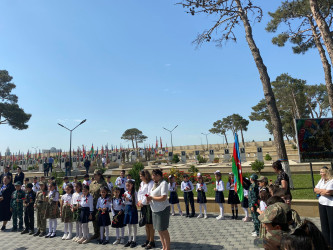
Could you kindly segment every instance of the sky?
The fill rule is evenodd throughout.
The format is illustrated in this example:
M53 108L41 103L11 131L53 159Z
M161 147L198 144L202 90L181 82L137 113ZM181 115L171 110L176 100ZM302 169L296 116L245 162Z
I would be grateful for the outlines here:
M60 123L69 128L73 128L84 119L88 121L73 131L73 148L84 145L90 148L93 142L95 148L108 144L127 147L128 143L119 138L127 128L139 128L148 138L145 144L154 144L157 136L170 146L170 134L163 127L170 129L178 125L173 134L173 145L197 145L206 143L206 138L200 133L207 133L215 121L232 114L237 113L248 119L252 108L264 96L258 72L246 42L242 26L236 27L237 43L229 42L218 48L214 43L204 43L199 49L192 43L198 34L213 24L216 16L190 15L174 0L119 1L103 0L96 1L78 0L1 0L0 5L0 70L8 70L17 88L12 92L19 97L19 105L28 113L32 114L28 130L15 130L7 125L0 125L0 152L4 153L7 147L14 152L54 147L69 150L69 132L56 124ZM305 55L294 55L289 46L280 48L270 43L274 34L267 33L264 28L269 20L268 11L274 11L280 1L256 1L263 7L264 15L262 22L253 23L253 34L272 80L282 73L288 73L293 77L305 79L310 84L324 83L324 75L318 53L314 49ZM248 130L244 135L246 141L259 141L271 138L263 122L250 122ZM208 135L209 144L223 143L223 138L216 135ZM232 142L232 133L227 135Z

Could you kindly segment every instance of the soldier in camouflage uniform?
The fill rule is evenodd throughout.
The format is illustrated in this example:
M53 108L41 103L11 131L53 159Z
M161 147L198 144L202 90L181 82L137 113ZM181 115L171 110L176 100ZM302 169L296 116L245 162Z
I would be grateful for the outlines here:
M17 231L17 219L19 219L19 230L23 230L23 202L25 198L25 193L21 188L22 183L19 181L14 184L16 189L12 194L10 206L11 212L12 210L13 222L13 226L12 230L13 232Z
M20 233L22 234L29 233L29 235L35 234L34 233L34 206L36 194L35 193L32 189L33 186L32 183L29 183L25 186L26 190L24 205L24 214L25 230Z
M48 194L46 182L41 182L40 185L41 190L37 192L35 202L34 208L35 206L37 213L37 232L33 235L42 237L46 235L46 221L45 214L47 206L47 200L46 198Z
M96 215L97 215L97 212L96 207L97 201L100 196L100 188L106 186L107 188L107 184L104 179L101 171L96 169L94 172L94 180L89 186L89 191L93 198L94 211L94 215ZM94 234L91 239L91 240L95 239L99 239L100 235L100 229L98 225L98 220L97 216L96 217L93 221L94 233Z
M251 185L249 188L248 197L249 209L250 207L252 217L254 224L254 230L255 230L252 235L253 236L259 236L260 222L258 219L259 214L257 213L257 209L259 206L259 189L257 183L258 177L256 174L252 174L250 177Z

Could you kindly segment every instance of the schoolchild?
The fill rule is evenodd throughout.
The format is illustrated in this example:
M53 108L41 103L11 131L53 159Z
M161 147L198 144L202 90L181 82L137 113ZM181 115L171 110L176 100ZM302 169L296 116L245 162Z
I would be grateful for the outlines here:
M189 179L189 177L186 173L184 176L183 174L183 180L181 184L181 191L185 192L184 193L184 199L186 207L186 217L194 217L195 215L195 209L194 204L193 191L194 187L192 183ZM191 205L191 216L189 213L189 205Z
M89 175L90 174L85 174L84 176L84 180L82 184L84 187L85 185L88 186L91 184L92 181L88 178L90 178Z
M238 219L238 204L240 204L240 201L238 195L235 191L234 188L234 175L233 173L229 173L228 181L227 186L227 190L229 190L228 200L228 204L232 205L231 206L232 214L232 219Z
M110 199L107 195L109 191L108 187L105 186L100 188L100 195L102 195L98 198L96 208L98 212L98 225L100 229L100 237L99 244L101 244L105 245L109 243L109 227L111 224L110 216L110 212L111 206ZM104 231L105 233L105 240L104 237Z
M35 192L32 191L32 187L33 187L32 183L28 183L26 186L26 190L25 199L23 203L24 209L24 214L25 230L20 233L22 234L29 233L29 235L33 235L34 233L34 205L36 196Z
M113 190L113 192L114 196L111 201L111 207L113 216L112 223L112 228L116 228L116 239L114 243L113 241L113 245L122 244L124 244L124 236L125 226L123 222L124 222L124 210L125 206L123 201L120 195L120 188L116 186ZM121 231L121 237L120 234L120 229Z
M197 201L199 204L200 213L197 218L201 218L204 217L206 220L207 218L207 207L206 205L207 201L206 197L207 187L205 183L203 182L203 178L201 174L199 172L197 176L198 182L196 185L197 197ZM204 210L204 215L203 215L202 210Z
M21 187L21 191L22 189L25 193L26 191L26 186L29 182L29 178L25 178L24 181L23 185Z
M120 193L121 197L123 195L125 191L126 181L125 174L125 170L122 170L119 177L116 179L115 184L119 189L120 187Z
M253 237L259 236L260 224L260 222L258 218L259 214L258 215L257 209L259 206L259 190L257 182L258 178L259 177L255 174L252 174L250 178L251 184L249 190L248 198L249 202L249 207L251 210L251 214L254 225L254 231L252 234Z
M215 189L214 187L215 193L215 202L219 205L220 211L220 215L215 218L218 220L223 220L224 218L224 205L223 205L225 202L223 191L224 191L224 184L221 178L222 176L220 171L218 169L215 173L216 185Z
M12 212L13 222L13 227L11 231L14 232L15 232L19 229L19 230L23 230L23 202L25 198L25 192L21 190L21 185L23 184L19 181L18 181L14 184L16 189L12 194L10 204L10 211ZM19 228L17 226L17 221L19 221Z
M87 185L83 185L81 200L79 205L81 209L80 212L80 223L82 224L82 228L83 236L80 240L76 241L80 244L87 244L89 241L89 232L88 223L93 220L93 211L94 213L93 199L92 195L89 194L89 186Z
M106 176L107 182L106 180L108 187L108 188L112 195L113 183L111 181L111 175L107 175L109 176Z
M60 214L62 221L64 224L64 234L62 238L62 240L68 240L72 239L73 219L72 205L73 185L70 183L68 183L65 188L64 191L65 189L66 194L62 195L61 200L61 210Z
M38 178L36 177L37 176L33 177L33 184L32 182L33 186L32 190L36 193L40 190L40 186L38 182Z
M170 205L171 203L171 211L172 211L171 215L174 216L175 214L175 212L174 205L177 204L178 210L181 217L182 215L182 213L177 192L177 184L175 180L175 176L170 174L169 179L168 189L170 193L169 200Z
M33 235L36 236L42 237L46 235L46 221L45 214L47 206L47 202L48 190L46 182L41 182L40 185L40 191L37 192L34 207L36 208L37 224L37 232Z
M75 188L75 192L72 196L72 205L73 219L76 225L76 235L73 239L74 242L76 242L82 238L83 237L82 232L82 224L80 223L80 219L81 207L80 207L82 191L82 183L80 182L76 182Z
M244 198L242 202L241 201L241 206L244 212L245 216L242 220L242 221L247 222L251 221L250 216L249 218L249 214L248 207L249 207L248 200L248 190L251 184L250 180L247 178L243 178L243 184L244 194Z
M65 195L66 193L66 187L68 183L69 185L69 179L66 175L63 179L63 184L61 188L62 188L62 195Z
M52 238L56 237L57 222L57 218L61 217L60 216L59 205L58 207L59 199L59 193L56 188L57 186L56 182L51 182L51 184L49 184L49 191L47 197L46 218L47 219L49 219L49 233L44 237L48 238Z

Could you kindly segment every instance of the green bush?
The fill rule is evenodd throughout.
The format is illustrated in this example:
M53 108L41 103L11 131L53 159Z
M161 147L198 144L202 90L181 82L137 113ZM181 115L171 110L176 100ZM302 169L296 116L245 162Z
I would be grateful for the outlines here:
M176 154L174 155L173 156L172 162L174 163L176 163L180 162L179 156L180 155Z
M13 165L13 170L17 170L18 165L16 164Z
M30 171L34 169L32 166L29 166L28 169Z
M198 163L207 163L207 159L205 159L205 158L200 156L199 154L197 157Z
M189 169L190 170L188 170L191 175L195 175L199 172L198 168L197 168L193 165L191 165Z
M95 168L98 170L102 172L102 174L104 174L106 170L106 168Z
M260 161L257 159L258 160L254 160L256 161L250 164L252 168L253 172L254 170L255 172L260 174L262 169L264 169L264 162Z
M130 176L131 174L132 179L136 180L135 181L135 186L136 190L138 190L140 185L140 171L144 169L144 167L142 163L140 162L136 162L138 163L133 164L132 168L129 172Z
M62 186L63 180L64 175L65 177L65 172L61 169L58 171L54 171L51 173L51 177L55 177L56 182L58 186Z
M267 153L265 156L265 160L267 161L271 161L272 159L272 157Z
M213 163L219 163L219 158L215 157L217 158L214 158Z

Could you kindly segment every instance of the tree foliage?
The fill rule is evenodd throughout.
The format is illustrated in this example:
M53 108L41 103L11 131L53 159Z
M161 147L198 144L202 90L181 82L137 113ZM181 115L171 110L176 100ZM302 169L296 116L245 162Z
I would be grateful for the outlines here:
M131 128L126 130L121 137L121 139L128 141L131 141L132 143L133 148L138 148L138 143L141 143L145 141L148 137L144 135L143 135L142 131L136 128ZM135 141L135 145L134 147L134 143Z
M13 77L9 75L8 71L4 70L0 70L0 124L9 124L12 128L20 130L27 129L28 127L27 122L31 119L31 114L25 113L23 109L19 107L18 103L18 98L16 95L12 94L12 90L16 88L15 84L11 82Z

